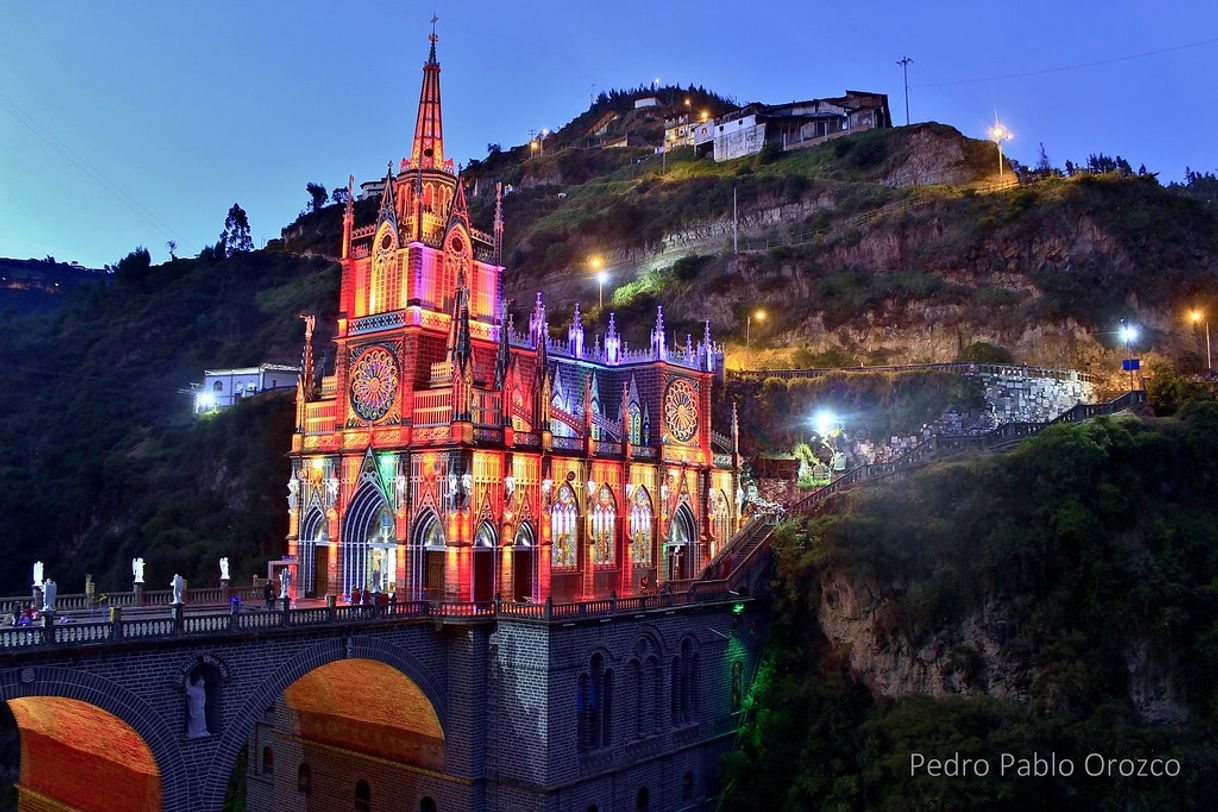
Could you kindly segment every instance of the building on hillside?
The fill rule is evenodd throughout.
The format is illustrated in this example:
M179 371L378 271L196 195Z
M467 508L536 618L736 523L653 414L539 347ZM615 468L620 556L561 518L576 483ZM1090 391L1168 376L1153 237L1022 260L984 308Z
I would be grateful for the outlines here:
M659 98L655 96L648 96L635 99L634 104L634 109L638 109L661 106L661 102Z
M301 374L300 367L278 364L264 363L257 366L228 369L205 370L202 383L194 385L194 412L198 414L230 407L243 398L249 397L265 391L296 388Z
M611 314L605 334L593 336L583 325L578 304L561 338L552 337L547 307L539 294L523 329L517 329L501 294L502 200L498 200L491 234L471 225L462 181L445 155L438 65L433 34L410 157L387 172L376 221L357 227L350 202L344 214L335 370L315 389L309 321L291 457L289 555L299 563L292 590L301 596L395 593L402 598L456 601L562 601L637 594L693 577L738 527L737 442L711 429L712 389L722 369L722 353L707 324L701 336L673 344L659 308L646 348L628 349Z
M766 143L774 143L787 150L818 144L830 139L869 129L892 127L887 94L854 91L846 91L844 96L825 99L815 99L776 105L753 103L718 118L697 125L693 136L696 155L713 154L715 161L725 161L758 153Z
M705 121L701 114L696 114L689 111L675 111L664 118L664 148L670 150L682 146L694 146L696 133L699 124Z
M633 147L647 147L651 145L644 135L631 133L604 140L600 146L604 149L609 149Z

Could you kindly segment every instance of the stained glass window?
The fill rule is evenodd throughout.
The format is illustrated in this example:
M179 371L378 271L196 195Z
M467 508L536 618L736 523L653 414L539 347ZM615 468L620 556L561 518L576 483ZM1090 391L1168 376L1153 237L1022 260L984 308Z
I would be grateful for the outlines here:
M551 513L551 562L553 568L575 568L577 564L576 546L577 542L577 507L575 493L568 484L564 484L558 489Z
M669 434L678 442L689 442L696 434L698 427L698 397L694 387L688 380L677 378L669 384L665 396L664 414Z
M632 402L629 406L628 414L629 442L637 445L642 443L642 418L640 410L637 404Z
M612 491L607 485L602 485L598 493L596 503L592 513L592 544L591 548L592 562L598 565L611 565L615 562L614 538L616 506Z
M650 497L646 489L638 486L633 496L628 527L631 545L631 557L635 566L642 567L649 567L653 565L652 550L652 534L653 516Z
M390 352L383 347L376 346L365 351L359 358L355 365L352 377L351 394L352 406L359 417L369 421L376 421L387 415L393 405L399 383L396 360Z

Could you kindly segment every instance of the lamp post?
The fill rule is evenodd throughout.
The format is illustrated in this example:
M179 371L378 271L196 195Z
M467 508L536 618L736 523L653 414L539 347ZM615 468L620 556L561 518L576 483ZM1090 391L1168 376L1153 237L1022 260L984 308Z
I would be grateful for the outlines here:
M603 261L600 256L591 257L590 264L595 272L595 278L598 284L598 309L603 310L603 292L604 286L608 279L607 273L603 271Z
M1208 321L1203 311L1195 309L1190 312L1190 317L1195 327L1204 321L1206 352L1206 367L1207 373L1212 373L1212 362L1210 332Z
M1121 338L1125 344L1128 356L1125 360L1125 365L1128 369L1130 382L1129 383L1129 391L1135 391L1135 378L1134 374L1136 366L1135 360L1132 356L1132 343L1137 337L1138 332L1136 327L1122 320L1121 327L1119 333Z
M751 348L751 323L754 318L760 322L758 323L764 322L766 315L765 310L758 310L749 314L746 319L746 348Z
M995 123L993 127L989 130L989 137L996 142L998 153L998 158L999 178L1003 177L1003 142L1013 139L1013 134L1001 124Z

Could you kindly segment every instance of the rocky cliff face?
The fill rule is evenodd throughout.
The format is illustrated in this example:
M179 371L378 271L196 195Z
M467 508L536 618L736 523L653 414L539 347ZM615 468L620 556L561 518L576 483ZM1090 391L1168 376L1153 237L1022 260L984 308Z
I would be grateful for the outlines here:
M1031 688L1042 674L1030 645L1022 638L1012 619L1020 605L1014 601L988 600L983 609L916 642L888 630L886 619L893 590L904 590L905 584L884 585L848 577L840 573L826 573L821 580L821 602L817 614L823 634L833 645L846 648L850 671L877 697L975 695L1026 702L1031 699ZM1126 691L1133 706L1145 721L1158 724L1185 724L1190 714L1178 690L1170 665L1154 652L1148 640L1131 640L1124 658L1129 677Z

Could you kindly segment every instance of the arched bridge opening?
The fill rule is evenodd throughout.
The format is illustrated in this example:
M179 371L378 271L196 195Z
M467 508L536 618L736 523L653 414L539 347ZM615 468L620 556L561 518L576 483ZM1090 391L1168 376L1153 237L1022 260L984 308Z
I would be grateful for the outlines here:
M8 760L16 755L18 764L7 764L17 810L104 810L154 812L163 808L161 772L148 744L126 721L96 706L77 699L55 696L28 696L9 699L0 719Z
M422 688L398 668L379 660L356 657L333 661L309 671L287 686L252 732L247 747L247 808L252 811L285 808L283 799L293 799L292 808L313 809L416 808L424 799L448 795L459 787L446 775L445 736L439 715Z

